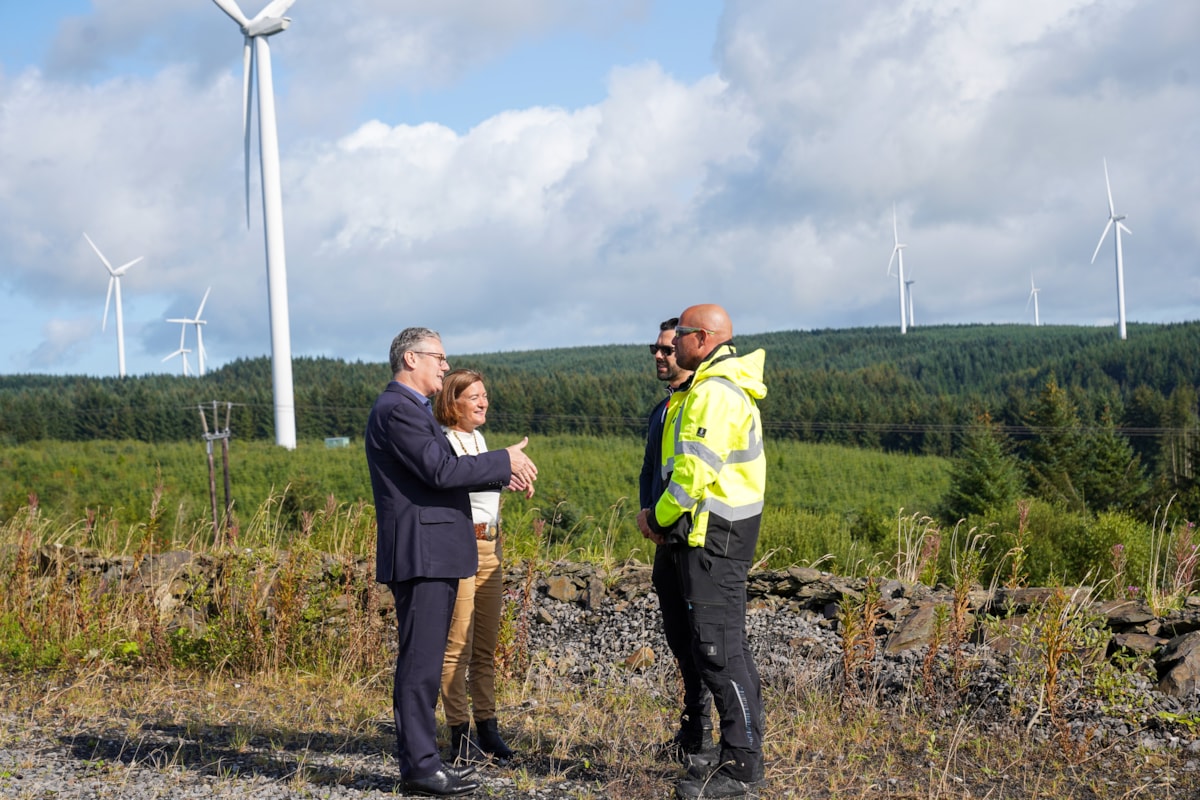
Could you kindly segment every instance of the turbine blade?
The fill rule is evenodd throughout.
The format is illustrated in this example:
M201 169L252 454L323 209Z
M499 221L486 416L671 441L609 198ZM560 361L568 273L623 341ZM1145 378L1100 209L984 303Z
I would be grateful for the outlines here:
M104 314L102 324L102 331L106 330L106 324L108 311L113 291L114 284L117 279L116 276L111 276L110 279L106 296L106 300Z
M182 354L183 350L178 350L173 352L167 356L162 359L161 362L165 362L174 357Z
M1111 217L1115 216L1115 208L1113 200L1107 167L1106 159L1104 159L1104 168L1106 184L1106 188L1108 200L1110 216Z
M114 274L119 276L124 274L129 268L143 260L144 257L140 256L128 262L113 270Z
M272 17L281 17L293 4L295 0L273 0L249 22L256 22L260 20Z
M889 277L893 274L892 270L892 266L895 261L897 253L901 250L898 244L893 249L891 256L888 263L887 274Z
M85 231L83 235L91 247L106 267L111 275L114 271L110 263L88 236Z
M251 83L255 64L253 55L251 38L247 36L244 41L243 62L243 123L244 157L245 206L247 227L250 228L250 179L249 175L250 163L251 129L250 125L251 113Z
M1106 225L1095 250L1090 263L1094 263L1101 247L1113 223L1112 219L1110 218Z
M1127 234L1132 235L1132 231L1126 226L1125 226L1123 222L1118 222L1117 225L1120 230Z
M238 24L243 27L249 24L249 20L240 9L234 0L214 0L215 4L220 8L232 19Z
M211 291L211 286L206 291L203 297L195 316L195 321L200 321L203 310L207 300Z

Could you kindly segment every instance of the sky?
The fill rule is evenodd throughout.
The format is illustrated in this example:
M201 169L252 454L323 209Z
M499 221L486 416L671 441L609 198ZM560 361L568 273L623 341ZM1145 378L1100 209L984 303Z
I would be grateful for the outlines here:
M1116 210L1131 233L1122 236L1128 322L1200 320L1200 3L1171 0L719 0L296 0L288 29L269 38L278 122L292 354L385 363L391 338L410 324L436 329L449 354L653 342L660 321L697 302L721 303L739 332L899 326L899 281L889 271L896 226L912 294L913 326L1034 322L1033 285L1041 323L1116 327L1117 285L1112 232L1091 261L1109 216L1105 163ZM206 290L204 340L209 366L271 354L257 131L252 142L250 222L246 221L242 126L242 34L234 22L209 0L0 0L0 374L117 375L115 308L103 326L108 273L83 236L85 232L115 267L141 257L121 278L127 374L180 373L180 325L165 320L193 316ZM266 0L240 0L247 17L259 13Z

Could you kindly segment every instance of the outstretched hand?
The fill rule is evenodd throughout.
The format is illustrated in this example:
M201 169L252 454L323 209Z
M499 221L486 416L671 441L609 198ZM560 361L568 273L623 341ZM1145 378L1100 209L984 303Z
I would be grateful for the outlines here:
M523 452L528 443L527 435L518 443L506 448L510 458L510 487L517 491L525 491L528 498L533 496L533 485L538 473L537 467L531 459Z

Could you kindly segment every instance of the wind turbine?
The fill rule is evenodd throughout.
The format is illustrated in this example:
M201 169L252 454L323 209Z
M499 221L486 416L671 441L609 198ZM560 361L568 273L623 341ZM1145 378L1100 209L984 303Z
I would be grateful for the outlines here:
M115 294L115 313L118 347L118 360L119 376L123 378L126 374L123 326L123 315L120 283L120 279L131 266L144 259L140 256L114 269L85 231L82 235L103 263L110 275L102 324L102 331L106 329L107 315L110 302Z
M1033 306L1035 319L1035 326L1040 326L1040 320L1038 302L1038 294L1040 290L1035 285L1032 274L1031 275L1031 292L1027 301L1026 309L1027 311L1031 302Z
M271 63L268 37L285 30L291 21L283 15L295 0L272 0L254 18L247 18L234 0L213 0L221 9L238 24L244 36L243 63L243 121L245 188L247 211L247 224L249 228L249 183L251 88L252 76L257 82L260 159L272 350L272 371L276 444L289 449L296 448L296 429L291 354L278 142Z
M906 285L904 277L904 273L902 252L906 245L899 243L895 206L893 206L893 220L894 246L888 266L888 275L892 275L892 263L896 262L899 291L900 333L905 334L907 330L906 311Z
M190 318L177 318L167 319L167 323L179 323L183 325L183 332L181 338L180 350L167 357L164 361L177 354L189 352L184 350L184 336L188 324L195 325L197 348L198 376L203 377L205 373L206 352L203 345L202 336L202 326L207 323L202 317L202 313L211 289L210 286L205 293L194 317ZM188 374L186 355L184 355L184 375Z
M179 349L178 349L162 359L163 363L176 356L181 356L184 376L189 376L189 363L186 355L192 350L185 348L186 324L181 326L181 336ZM168 322L180 321L178 320L168 320Z
M1093 255L1091 262L1093 264L1110 229L1115 227L1115 251L1118 309L1118 330L1121 341L1126 339L1126 327L1125 304L1123 277L1123 260L1121 236L1122 231L1131 235L1133 234L1123 223L1127 215L1116 215L1107 168L1107 159L1103 159L1108 201L1109 217Z
M907 295L908 322L909 326L915 326L915 319L913 311L913 300L911 286L916 282L912 278L904 282L906 297Z

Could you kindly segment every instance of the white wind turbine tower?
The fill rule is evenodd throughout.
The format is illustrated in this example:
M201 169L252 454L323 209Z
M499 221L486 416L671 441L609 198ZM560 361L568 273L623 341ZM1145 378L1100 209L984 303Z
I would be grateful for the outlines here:
M1093 255L1091 262L1093 264L1110 229L1116 227L1114 236L1116 268L1118 311L1118 330L1121 341L1126 339L1126 326L1125 303L1123 275L1123 261L1121 231L1133 235L1123 222L1127 215L1116 215L1106 162L1104 158L1104 168L1108 201L1109 217Z
M907 330L906 311L906 285L904 277L903 258L902 253L906 245L899 242L895 208L893 205L893 220L894 246L888 266L888 275L892 275L892 262L897 263L897 271L899 291L900 333L905 334Z
M114 269L85 231L82 235L103 263L110 275L102 324L102 330L106 330L106 326L109 304L115 293L115 313L118 347L118 362L119 376L123 378L126 374L123 326L123 314L120 283L120 279L130 267L142 260L140 256Z
M182 361L183 373L185 377L190 375L187 354L193 351L185 347L185 339L187 327L185 324L181 326L181 334L180 345L178 349L162 359L163 363L176 356L181 356ZM167 320L171 322L180 320Z
M1027 311L1031 302L1033 306L1035 319L1035 326L1040 326L1040 321L1038 301L1038 294L1040 290L1036 286L1032 274L1031 275L1031 292L1027 301L1026 309Z
M247 18L234 0L213 0L217 5L239 25L244 36L243 124L246 183L247 223L249 227L249 182L251 87L252 76L257 82L260 154L272 351L272 369L276 444L289 449L296 448L296 429L291 354L279 158L271 62L268 37L286 29L291 20L283 15L295 0L273 0L253 18Z
M202 317L202 313L211 289L210 286L205 293L194 317L190 318L179 318L167 319L167 323L179 323L183 325L181 336L180 350L163 359L165 361L175 355L188 352L184 350L184 337L187 325L191 324L195 326L197 342L197 348L198 376L203 377L205 373L206 352L202 340L202 326L207 323ZM188 374L186 355L184 355L184 375Z
M913 299L911 287L916 281L912 279L904 281L905 293L907 298L908 320L908 324L910 327L915 326L915 317L913 311Z

